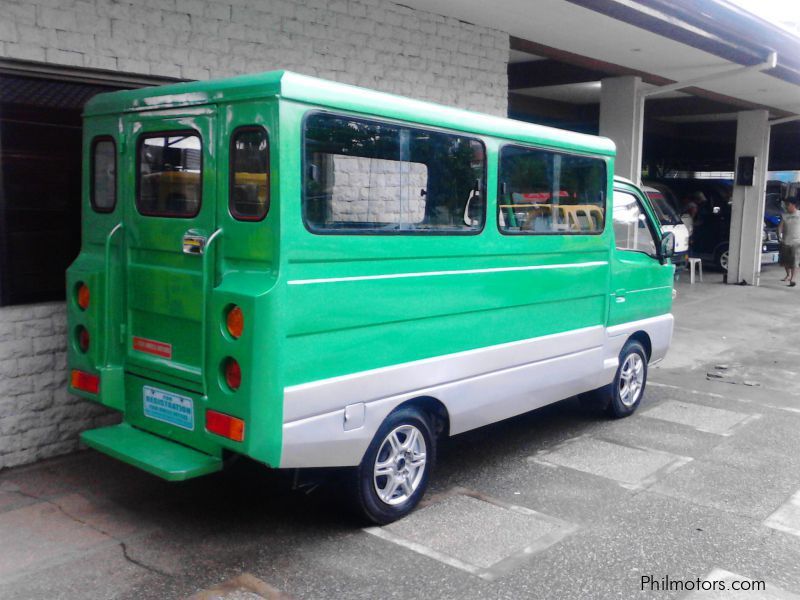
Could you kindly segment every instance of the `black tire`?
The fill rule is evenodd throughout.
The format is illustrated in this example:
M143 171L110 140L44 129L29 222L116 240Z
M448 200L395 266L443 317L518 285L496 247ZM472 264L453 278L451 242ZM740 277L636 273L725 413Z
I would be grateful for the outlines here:
M429 417L416 408L408 407L396 410L388 416L378 430L368 448L361 463L355 470L351 489L354 494L354 505L360 515L373 523L381 525L390 523L404 517L416 507L426 490L436 457L436 443ZM414 429L424 444L424 462L421 467L421 472L412 465L419 462L419 447L418 438L414 437L414 447L401 453L394 450L389 437L395 435L394 441L404 446L409 442L409 435ZM406 485L396 488L397 496L386 501L385 497L396 481L405 481ZM384 469L390 469L393 475L376 475L377 462L392 464Z
M724 272L727 272L728 268L729 246L726 244L721 246L715 251L714 256L714 264L716 268Z
M618 368L611 386L607 410L610 416L617 418L627 417L635 412L641 402L645 389L647 378L648 360L645 348L638 340L630 339L625 344L620 352ZM629 376L625 374L628 368L633 369Z

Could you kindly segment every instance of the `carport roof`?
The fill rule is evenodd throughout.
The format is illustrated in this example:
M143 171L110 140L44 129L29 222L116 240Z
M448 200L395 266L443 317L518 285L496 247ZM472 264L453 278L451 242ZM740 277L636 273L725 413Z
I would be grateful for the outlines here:
M562 0L498 0L490 4L480 0L404 0L404 4L508 32L512 35L512 48L598 73L602 76L630 74L639 75L648 83L658 85L695 79L735 68L763 63L772 51L778 52L778 65L773 69L709 81L684 91L747 108L768 107L776 117L800 113L800 37L725 0Z

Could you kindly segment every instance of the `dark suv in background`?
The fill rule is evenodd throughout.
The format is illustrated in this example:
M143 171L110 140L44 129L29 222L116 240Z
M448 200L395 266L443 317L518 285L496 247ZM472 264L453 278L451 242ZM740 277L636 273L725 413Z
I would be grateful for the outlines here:
M728 267L731 214L732 181L721 179L690 179L667 178L655 181L658 186L667 186L672 192L672 196L679 203L678 212L683 216L692 202L698 209L693 219L690 243L690 256L701 258L704 262L712 264L725 272ZM768 210L765 215L765 223L762 240L762 264L772 264L777 262L778 258L777 222L773 223Z

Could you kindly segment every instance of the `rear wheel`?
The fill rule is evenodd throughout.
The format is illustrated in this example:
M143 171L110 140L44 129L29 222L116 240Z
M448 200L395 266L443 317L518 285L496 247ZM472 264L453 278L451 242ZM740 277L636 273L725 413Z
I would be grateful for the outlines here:
M400 408L388 416L377 432L355 472L355 486L356 504L363 516L373 523L386 524L401 518L413 510L425 493L436 456L435 440L429 418L417 408Z

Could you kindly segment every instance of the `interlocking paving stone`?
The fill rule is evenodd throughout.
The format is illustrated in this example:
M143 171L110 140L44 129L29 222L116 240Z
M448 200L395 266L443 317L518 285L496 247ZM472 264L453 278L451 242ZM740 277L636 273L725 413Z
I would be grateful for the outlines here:
M734 429L755 419L760 415L747 414L695 404L676 401L667 401L642 413L642 416L663 420L686 425L705 432L722 435L731 435Z
M668 473L692 460L691 458L655 450L624 445L587 437L579 437L561 444L555 450L542 452L530 459L541 463L565 467L614 480L625 487L636 489L646 487L654 483L659 475Z
M550 546L575 530L577 526L526 508L502 503L496 500L480 497L476 494L457 492L418 510L402 520L383 527L366 528L367 532L488 580L492 580L515 568L536 553Z
M782 589L765 581L765 589L735 590L731 589L731 585L736 579L741 587L741 582L754 582L754 580L722 569L715 569L702 579L711 582L723 582L725 590L694 591L683 597L686 600L751 600L755 599L762 600L800 600L800 596Z
M800 537L800 491L797 491L792 497L765 520L764 525L771 528L793 534Z

